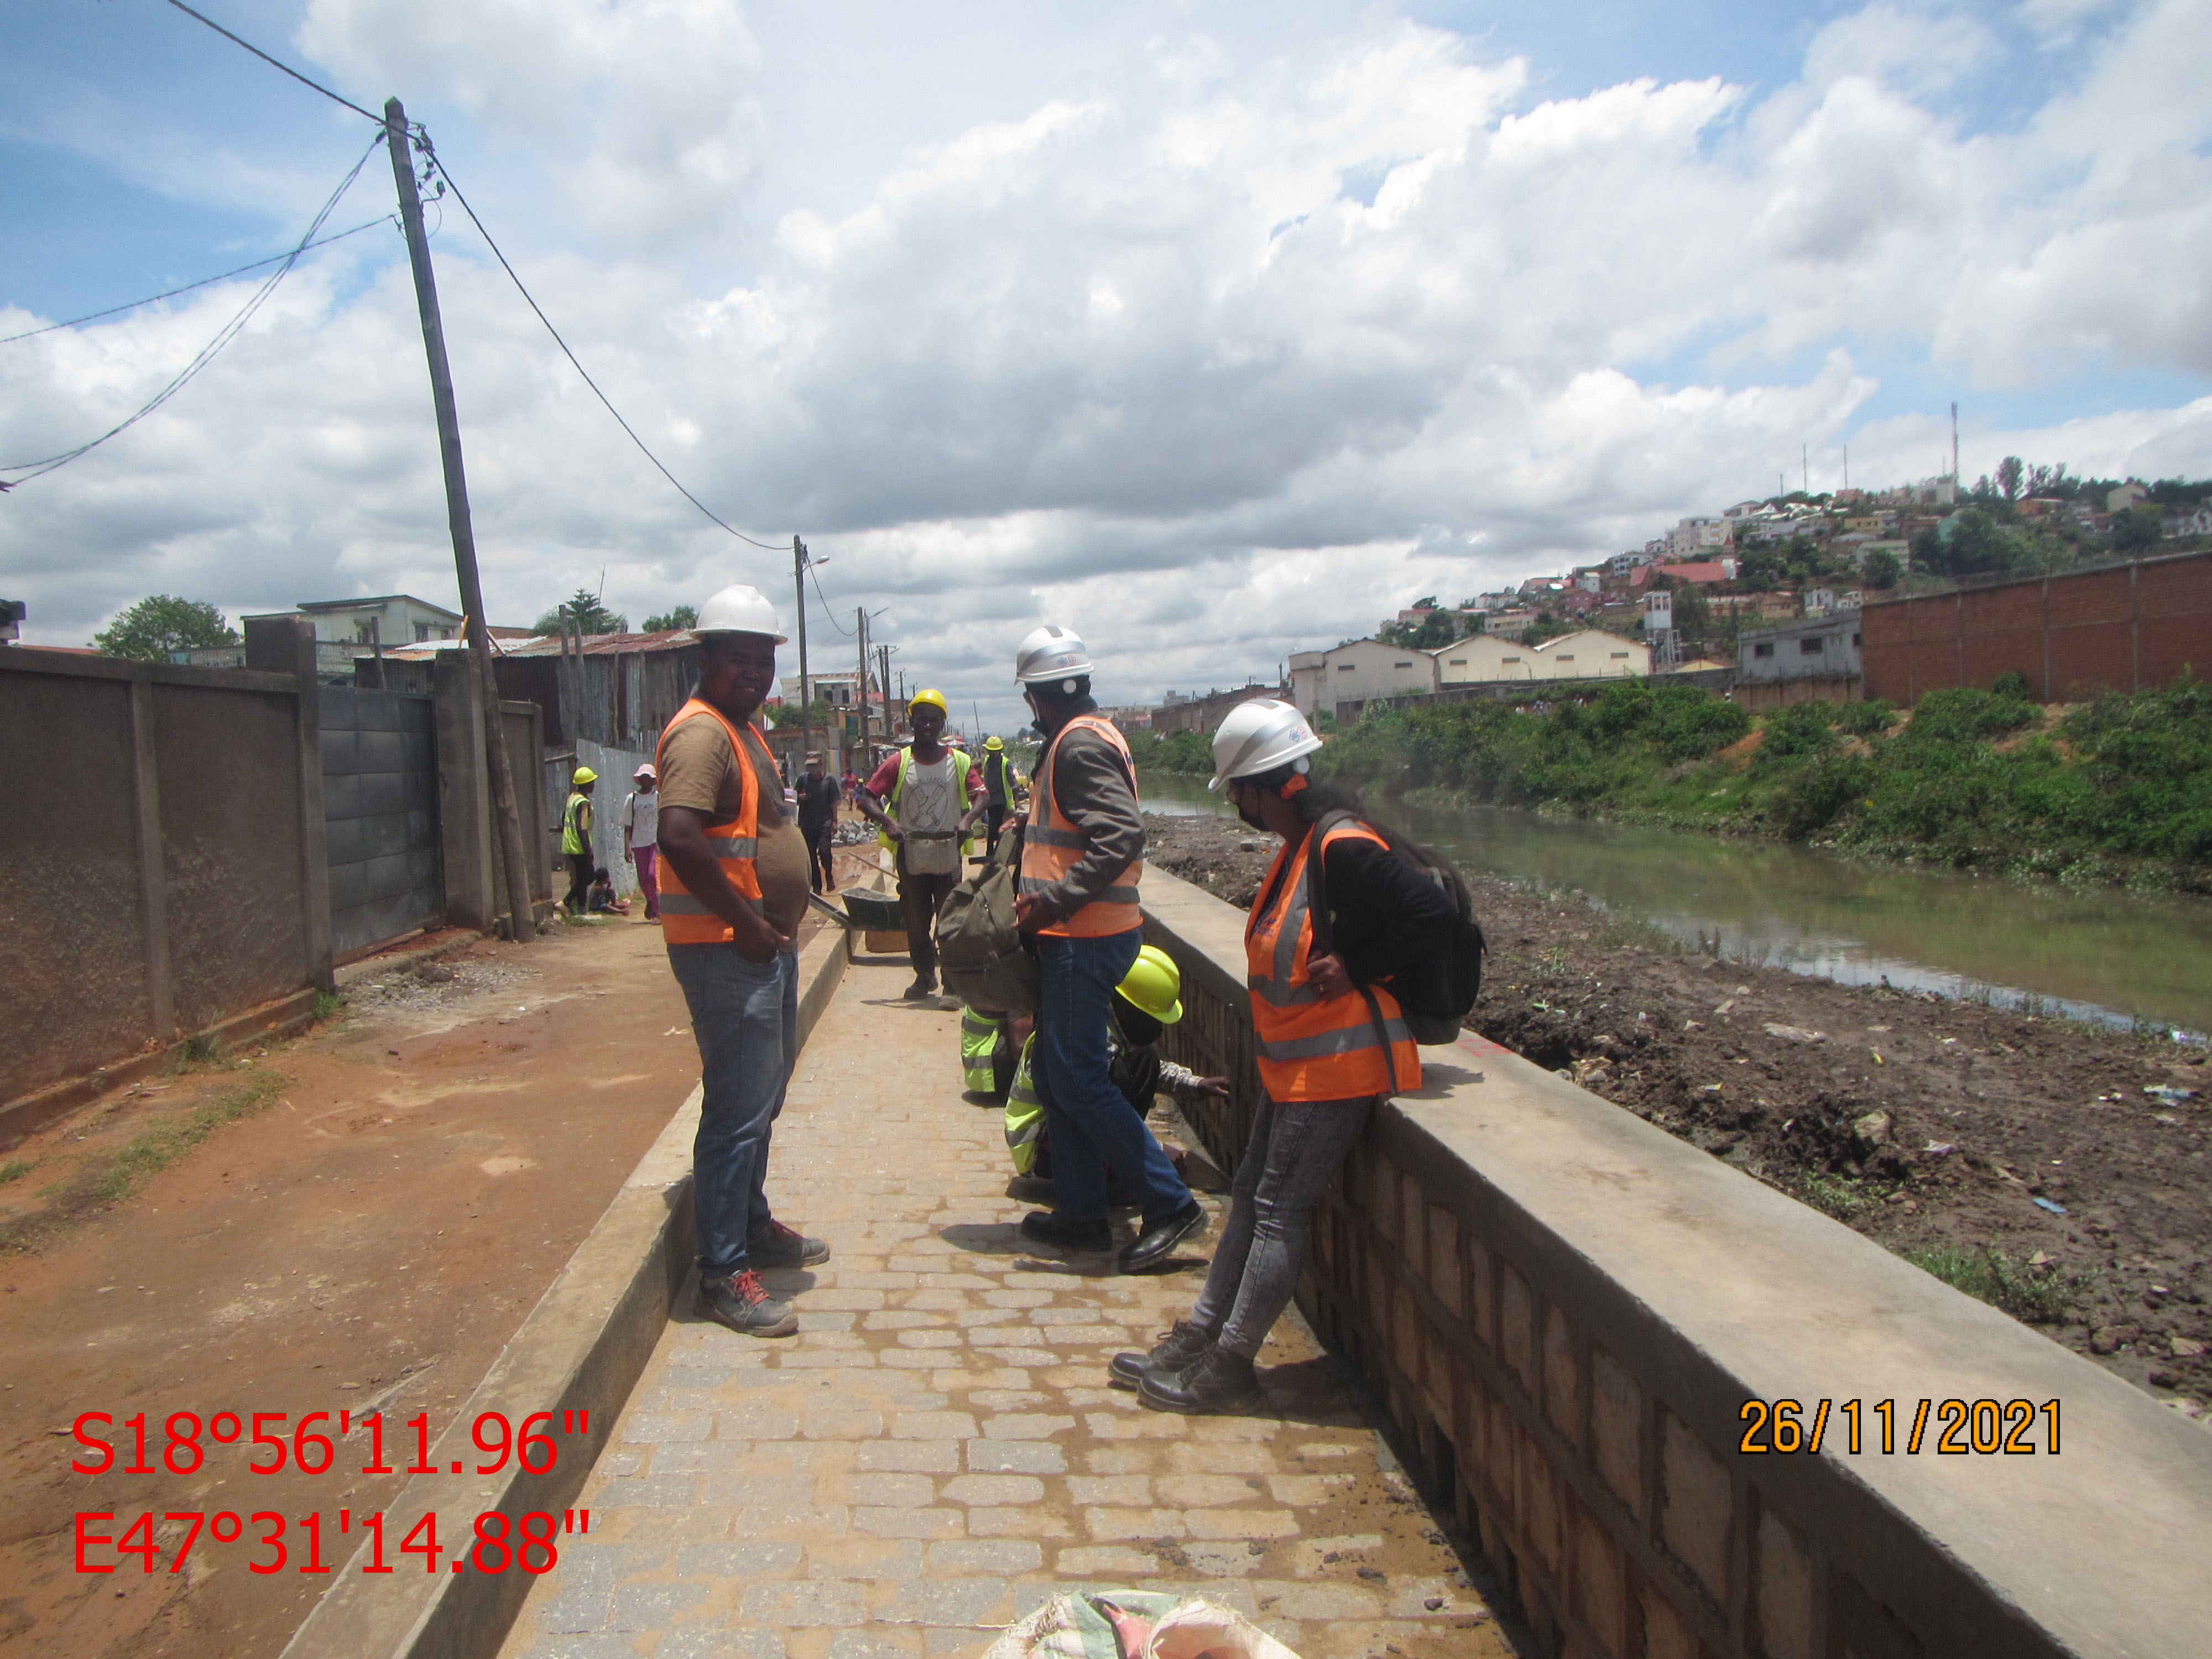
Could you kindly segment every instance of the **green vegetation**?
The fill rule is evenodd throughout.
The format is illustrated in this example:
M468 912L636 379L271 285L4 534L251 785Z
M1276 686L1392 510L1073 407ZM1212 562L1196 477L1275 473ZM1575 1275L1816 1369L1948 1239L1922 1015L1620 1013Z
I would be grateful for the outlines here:
M119 1201L223 1126L258 1114L278 1098L287 1084L284 1077L264 1071L239 1087L212 1097L154 1127L115 1150L94 1155L69 1180L49 1190L49 1207L19 1217L0 1229L0 1251L32 1249L54 1231L100 1207Z
M1139 773L1161 772L1211 778L1213 769L1209 734L1188 729L1164 733L1141 731L1127 734L1132 757Z
M346 1001L343 995L332 993L318 991L314 1000L312 1018L315 1023L320 1024L335 1018L343 1012Z
M643 625L643 631L650 633L695 628L697 621L697 607L687 604L676 605L667 612L647 617Z
M541 635L558 634L564 620L587 635L628 632L627 617L606 609L597 595L580 587L564 602L540 616L533 626L533 633Z
M145 598L119 614L108 629L93 637L92 647L108 655L138 660L167 662L173 650L237 645L240 636L229 626L223 613L211 604L164 594Z
M1420 789L1480 800L1833 844L1889 856L2075 879L2128 879L2202 889L2212 886L2212 685L2185 676L2166 688L2103 697L2054 717L2021 695L2024 685L1935 691L1906 716L1881 703L1790 705L1755 723L1740 707L1696 687L1629 680L1539 714L1487 699L1389 711L1353 726L1317 757L1323 776L1389 796ZM1179 733L1157 743L1202 754L1200 733Z
M21 1159L12 1159L0 1164L0 1184L6 1184L13 1182L28 1172L34 1166L31 1161Z
M1904 1259L1954 1287L2027 1323L2056 1323L2063 1317L2087 1287L2087 1276L2045 1271L2010 1258L1990 1245L1975 1249L1942 1245L1899 1252Z

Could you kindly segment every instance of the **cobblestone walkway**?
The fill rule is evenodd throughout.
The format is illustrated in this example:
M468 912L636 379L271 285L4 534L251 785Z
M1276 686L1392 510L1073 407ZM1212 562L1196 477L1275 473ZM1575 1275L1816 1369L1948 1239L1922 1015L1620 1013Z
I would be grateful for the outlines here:
M1151 1412L1103 1382L1112 1352L1149 1346L1194 1295L1212 1231L1181 1270L1139 1279L1029 1254L1018 1239L999 1112L967 1103L959 1091L956 1014L894 1001L908 975L897 968L855 964L806 1048L778 1133L769 1189L782 1217L832 1241L833 1260L821 1270L769 1276L799 1299L799 1334L774 1343L738 1336L682 1310L665 1334L581 1498L592 1523L535 1587L501 1653L508 1659L843 1659L979 1654L1000 1627L1061 1590L1111 1586L1183 1589L1241 1609L1309 1659L1389 1653L1480 1659L1511 1653L1413 1495L1293 1319L1284 1322L1261 1359L1268 1395L1257 1417L1194 1419Z

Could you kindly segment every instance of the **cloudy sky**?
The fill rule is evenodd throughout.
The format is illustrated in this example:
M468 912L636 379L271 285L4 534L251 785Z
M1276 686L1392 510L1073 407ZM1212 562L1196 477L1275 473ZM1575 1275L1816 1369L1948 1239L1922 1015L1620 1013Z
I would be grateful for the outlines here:
M2005 454L2146 477L2212 471L2212 45L2205 0L2032 0L2021 5L1589 0L1577 6L1137 0L1107 8L1021 0L196 0L201 9L365 106L399 94L578 356L672 471L730 524L827 556L809 617L817 665L842 665L854 606L866 605L908 674L1007 720L1010 648L1039 619L1066 621L1091 641L1109 702L1271 675L1288 652L1354 635L1420 593L1448 599L1641 543L1680 516L1796 482L1883 483L1937 471L1957 398L1969 479ZM83 459L0 498L0 591L30 602L29 639L75 645L148 592L208 599L232 613L395 590L456 602L427 381L403 246L387 222L307 256L221 356L156 414ZM0 334L15 335L222 271L296 241L375 131L157 0L0 0ZM580 584L633 619L741 580L793 606L789 560L736 543L666 486L586 391L451 203L430 212L492 620L524 623ZM258 276L0 346L0 466L42 459L98 434L160 391L247 301ZM392 175L380 151L329 216L336 231L391 212Z

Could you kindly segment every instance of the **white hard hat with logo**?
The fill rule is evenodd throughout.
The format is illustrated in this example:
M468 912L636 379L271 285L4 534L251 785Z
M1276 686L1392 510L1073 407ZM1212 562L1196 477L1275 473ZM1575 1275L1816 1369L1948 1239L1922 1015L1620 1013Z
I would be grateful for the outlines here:
M1094 671L1083 640L1072 630L1055 625L1048 625L1035 629L1024 638L1017 651L1016 678L1019 684L1030 684L1091 675Z
M1229 780L1261 775L1275 769L1322 748L1322 741L1295 706L1275 700L1261 698L1242 702L1230 712L1212 738L1212 750L1217 770L1207 788L1218 789Z
M786 642L777 611L763 594L752 586L738 584L727 586L713 594L702 606L692 631L696 638L716 633L737 633L765 635L780 644Z

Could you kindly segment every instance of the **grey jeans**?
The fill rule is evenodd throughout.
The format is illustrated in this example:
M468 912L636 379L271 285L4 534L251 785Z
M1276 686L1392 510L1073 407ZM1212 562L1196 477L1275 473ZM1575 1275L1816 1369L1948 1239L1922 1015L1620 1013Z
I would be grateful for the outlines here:
M1256 1356L1269 1330L1294 1294L1312 1211L1367 1121L1376 1101L1372 1097L1335 1101L1279 1103L1264 1097L1234 1179L1231 1212L1190 1322L1213 1337L1219 1347L1248 1358Z

